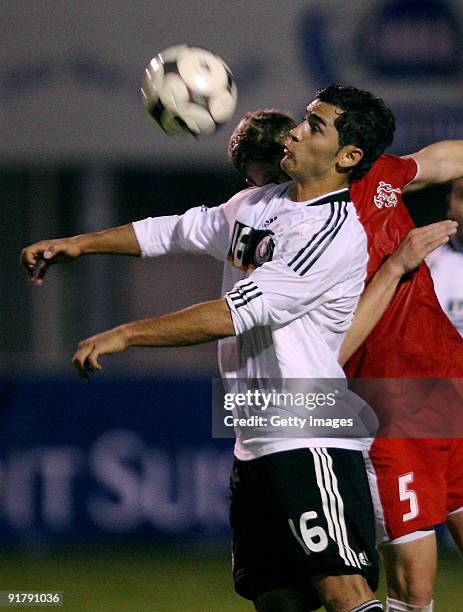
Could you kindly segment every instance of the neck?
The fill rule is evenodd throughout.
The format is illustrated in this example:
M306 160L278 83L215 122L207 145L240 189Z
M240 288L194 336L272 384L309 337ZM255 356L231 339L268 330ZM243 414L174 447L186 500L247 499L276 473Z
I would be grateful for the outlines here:
M453 236L450 239L454 247L458 250L463 250L463 232L459 231L457 231L457 233Z
M349 183L343 178L336 178L335 179L331 178L320 181L313 181L307 183L296 181L290 198L295 201L305 201L313 199L328 193L344 189L349 187Z

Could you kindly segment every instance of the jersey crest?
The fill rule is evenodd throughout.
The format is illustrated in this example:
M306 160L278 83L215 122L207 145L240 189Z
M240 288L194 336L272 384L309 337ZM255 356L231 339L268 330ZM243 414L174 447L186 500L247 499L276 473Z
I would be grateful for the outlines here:
M400 188L394 188L391 184L380 181L377 188L376 194L373 199L375 204L379 209L396 207L399 203L398 195L402 194Z
M268 229L256 229L246 226L238 221L235 221L230 248L226 259L234 266L244 271L250 271L262 265L268 261L272 260L275 243L273 239L274 233Z

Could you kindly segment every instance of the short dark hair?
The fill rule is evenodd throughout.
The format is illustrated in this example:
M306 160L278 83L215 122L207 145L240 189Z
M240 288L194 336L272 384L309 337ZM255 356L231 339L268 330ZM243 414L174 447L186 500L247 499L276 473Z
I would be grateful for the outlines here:
M344 111L334 122L339 135L339 143L341 147L351 144L360 147L363 152L363 158L350 172L350 181L358 180L364 176L386 148L392 144L395 127L395 120L392 111L387 107L382 99L375 96L370 92L350 86L344 86L332 84L317 91L316 98L323 102L339 107Z
M290 130L297 124L289 113L273 108L266 108L246 113L235 128L230 138L228 148L228 156L233 165L241 175L245 175L247 166L251 162L265 162L272 163L283 158L284 142Z

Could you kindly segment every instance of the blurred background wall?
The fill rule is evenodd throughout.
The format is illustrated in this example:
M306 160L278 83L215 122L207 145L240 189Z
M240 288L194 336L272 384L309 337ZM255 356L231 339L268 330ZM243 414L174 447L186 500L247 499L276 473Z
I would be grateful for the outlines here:
M244 186L227 161L226 146L235 123L246 111L273 105L301 117L316 88L331 82L349 83L381 94L397 115L397 136L392 152L409 154L438 139L463 138L462 93L463 3L459 0L293 0L289 4L278 1L132 1L8 0L0 5L0 187L1 207L0 392L0 537L16 546L114 538L222 540L227 537L226 482L232 442L210 439L210 377L216 375L214 344L182 349L132 350L106 360L106 369L88 386L75 379L70 360L79 339L128 320L162 313L218 296L221 264L203 256L179 256L150 261L126 258L86 258L69 266L52 268L42 288L30 287L18 265L19 249L33 241L101 229L149 216L181 213L193 205L221 203ZM171 140L151 123L141 104L139 86L146 63L160 50L180 42L205 47L222 56L235 74L239 95L235 119L208 139ZM443 190L438 188L418 195L408 202L418 224L443 217Z

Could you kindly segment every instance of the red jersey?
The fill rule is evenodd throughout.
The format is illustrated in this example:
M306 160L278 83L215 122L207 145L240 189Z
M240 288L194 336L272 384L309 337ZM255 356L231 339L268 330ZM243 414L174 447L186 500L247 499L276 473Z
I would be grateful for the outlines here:
M417 270L403 279L383 317L364 343L350 359L345 368L347 376L353 378L390 378L409 377L438 378L463 378L463 340L448 319L438 302L428 267L424 262ZM417 163L412 159L405 159L391 155L381 155L365 177L351 185L350 193L368 237L370 257L368 267L367 281L373 276L387 257L395 251L404 237L415 226L402 199L402 189L417 176Z

